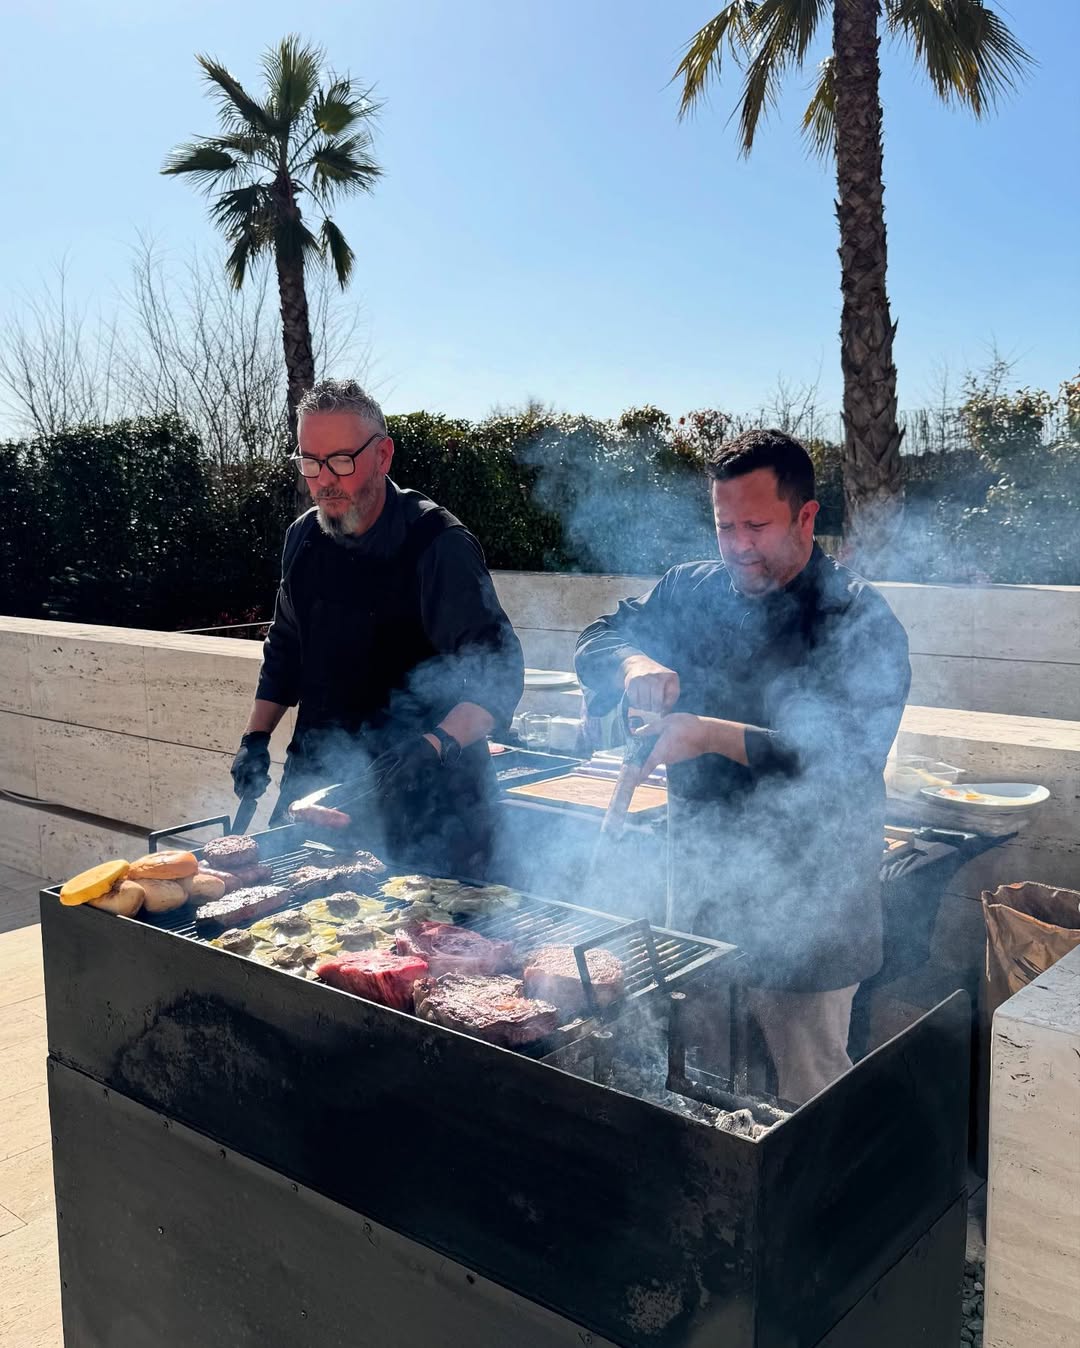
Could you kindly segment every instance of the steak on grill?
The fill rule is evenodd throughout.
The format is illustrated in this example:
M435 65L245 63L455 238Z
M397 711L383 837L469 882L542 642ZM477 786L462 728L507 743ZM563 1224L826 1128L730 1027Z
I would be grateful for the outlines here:
M589 1009L588 999L580 976L573 947L568 945L552 945L538 949L526 958L523 978L525 995L552 1002L568 1015L577 1015ZM598 948L586 951L586 963L597 1006L603 1008L617 1000L623 993L623 969L621 961L609 950Z
M421 1019L469 1034L502 1047L513 1048L533 1043L558 1029L560 1017L559 1010L548 1002L522 997L522 982L509 976L478 976L447 974L440 977L420 979L414 987L416 1013Z
M195 916L196 927L231 927L273 911L282 906L290 897L289 891L281 886L269 886L265 885L239 889L218 899L202 905L196 909Z
M259 862L236 871L211 867L200 861L199 872L220 879L225 886L225 893L228 894L242 888L268 883L272 878L272 869L267 865Z
M253 837L246 835L227 835L221 838L212 839L203 846L203 858L209 867L234 872L255 864L259 858L257 841Z
M300 866L286 881L293 894L307 898L335 891L346 891L379 873L371 864L354 858L347 863L322 866L312 865Z
M425 960L411 955L402 956L382 951L373 950L344 953L319 962L316 971L319 979L330 986L397 1010L411 1011L413 1006L413 984L429 971Z
M453 973L461 974L488 975L504 972L513 962L514 948L511 942L492 940L472 931L448 923L428 920L409 924L398 930L395 939L397 953L417 955L429 964L431 978Z

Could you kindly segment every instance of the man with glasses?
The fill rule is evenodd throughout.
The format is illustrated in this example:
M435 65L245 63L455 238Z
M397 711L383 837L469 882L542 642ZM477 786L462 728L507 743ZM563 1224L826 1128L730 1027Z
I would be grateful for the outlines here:
M492 776L485 736L508 726L523 689L522 648L498 600L478 542L453 515L415 490L400 488L388 475L395 448L379 406L355 381L327 380L313 386L298 405L299 453L293 457L315 504L287 530L275 616L267 636L254 705L231 771L237 796L262 794L269 782L269 738L288 706L298 705L297 720L272 824L286 822L289 804L331 784L342 784L319 803L345 813L371 846L383 846L395 857L466 874L480 874L490 848L489 796Z

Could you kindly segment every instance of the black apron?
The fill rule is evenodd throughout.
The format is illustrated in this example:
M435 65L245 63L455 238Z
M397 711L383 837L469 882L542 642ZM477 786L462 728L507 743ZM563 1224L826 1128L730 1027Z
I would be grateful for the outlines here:
M461 698L451 658L439 654L428 640L421 618L418 563L426 548L445 530L461 526L450 513L434 506L409 525L403 546L389 558L372 557L323 535L314 513L284 568L301 636L301 679L296 731L288 748L280 795L270 824L287 822L287 805L321 786L360 779L368 763L399 742L430 731ZM394 811L373 806L367 818L353 821L367 846L401 861L466 875L482 875L490 851L492 770L485 740L464 749L457 763L432 771L429 789L396 801Z

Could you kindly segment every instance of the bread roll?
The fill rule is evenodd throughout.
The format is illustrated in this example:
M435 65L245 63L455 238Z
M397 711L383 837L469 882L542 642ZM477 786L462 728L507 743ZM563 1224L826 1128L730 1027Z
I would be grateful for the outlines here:
M226 881L219 876L208 874L200 873L194 876L184 879L181 883L190 897L199 901L211 901L222 897L226 891Z
M144 880L175 880L196 874L198 870L198 863L193 853L173 850L167 850L145 855L132 863L127 877L140 883Z
M178 881L170 879L141 879L139 883L144 892L144 904L146 911L153 913L161 913L170 911L183 905L188 901L188 896L183 887Z
M134 881L122 880L104 895L96 899L89 901L89 905L112 913L130 917L136 915L143 905L145 896L143 887Z

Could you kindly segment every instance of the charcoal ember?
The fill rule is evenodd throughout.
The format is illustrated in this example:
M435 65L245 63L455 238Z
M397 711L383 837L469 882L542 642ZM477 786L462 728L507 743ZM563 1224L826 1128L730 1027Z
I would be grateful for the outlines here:
M533 1043L554 1032L559 1027L559 1010L551 1004L522 996L522 983L513 977L451 974L418 980L414 988L415 1010L420 1018L447 1028L451 1028L503 1047L512 1048Z
M411 955L402 956L378 950L343 953L322 961L316 968L317 977L327 985L400 1011L411 1011L413 1007L413 985L428 973L426 961Z
M209 867L234 873L256 864L259 859L258 844L255 838L249 835L227 835L221 838L213 839L206 843L202 850L202 857Z
M431 977L452 973L480 975L489 975L504 972L514 960L514 948L511 942L491 940L477 933L450 923L429 920L416 923L410 922L396 932L395 947L398 953L417 955L428 963Z
M525 995L552 1002L568 1015L581 1014L588 1009L587 995L581 979L573 946L552 944L534 951L525 961L524 978ZM601 1009L611 1004L622 995L624 986L622 962L609 950L597 948L586 952L585 958L596 1003Z
M195 916L196 927L200 930L209 927L231 927L241 922L248 921L280 908L290 897L289 891L281 886L264 886L239 889L218 899L202 905L196 909Z

